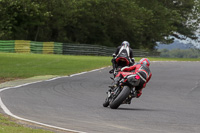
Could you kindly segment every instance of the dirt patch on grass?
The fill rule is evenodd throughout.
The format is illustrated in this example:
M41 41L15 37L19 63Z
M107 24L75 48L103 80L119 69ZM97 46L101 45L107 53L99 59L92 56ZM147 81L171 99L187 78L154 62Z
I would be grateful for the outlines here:
M17 79L21 79L19 78L8 78L0 77L0 84L8 81L12 81Z

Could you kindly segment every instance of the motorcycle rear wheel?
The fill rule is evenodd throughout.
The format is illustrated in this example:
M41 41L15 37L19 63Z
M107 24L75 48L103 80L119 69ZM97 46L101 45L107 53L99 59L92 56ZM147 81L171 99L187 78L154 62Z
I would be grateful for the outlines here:
M130 89L128 86L124 86L124 87L120 93L110 104L110 108L113 109L117 109L122 103L129 95L131 90Z

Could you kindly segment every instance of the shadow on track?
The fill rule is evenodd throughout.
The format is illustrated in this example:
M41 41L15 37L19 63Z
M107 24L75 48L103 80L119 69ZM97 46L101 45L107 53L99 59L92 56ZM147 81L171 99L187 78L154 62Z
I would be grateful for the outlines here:
M149 109L135 108L119 108L116 110L120 110L133 111L163 111L165 110L155 109Z

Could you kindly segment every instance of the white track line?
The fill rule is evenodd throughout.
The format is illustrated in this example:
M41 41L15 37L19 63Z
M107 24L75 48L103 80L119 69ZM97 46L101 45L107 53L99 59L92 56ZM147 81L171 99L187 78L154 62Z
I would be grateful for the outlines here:
M34 121L27 119L17 116L10 112L10 111L5 105L2 100L1 95L0 97L0 106L6 114L17 119L24 121L33 123L38 125L42 125L43 126L52 128L61 130L66 131L78 133L86 133L86 132L74 130L60 127L55 126L46 124L45 123L41 123L36 121ZM8 87L0 89L0 93L6 90L17 88L25 86L32 84L43 82L47 81L51 81L61 78L71 77L80 75L92 72L101 70L105 68L106 67L98 69L97 69L85 72L83 72L75 74L68 76L58 77L47 80L32 82L33 83L28 83L12 87Z

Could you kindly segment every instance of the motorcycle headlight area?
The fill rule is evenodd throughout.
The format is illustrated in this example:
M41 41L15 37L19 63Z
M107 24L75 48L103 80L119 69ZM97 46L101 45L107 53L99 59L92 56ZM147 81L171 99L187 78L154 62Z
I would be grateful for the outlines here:
M140 79L136 79L135 76L137 75L129 75L128 77L127 75L127 80L130 85L135 86L139 85L139 83Z

